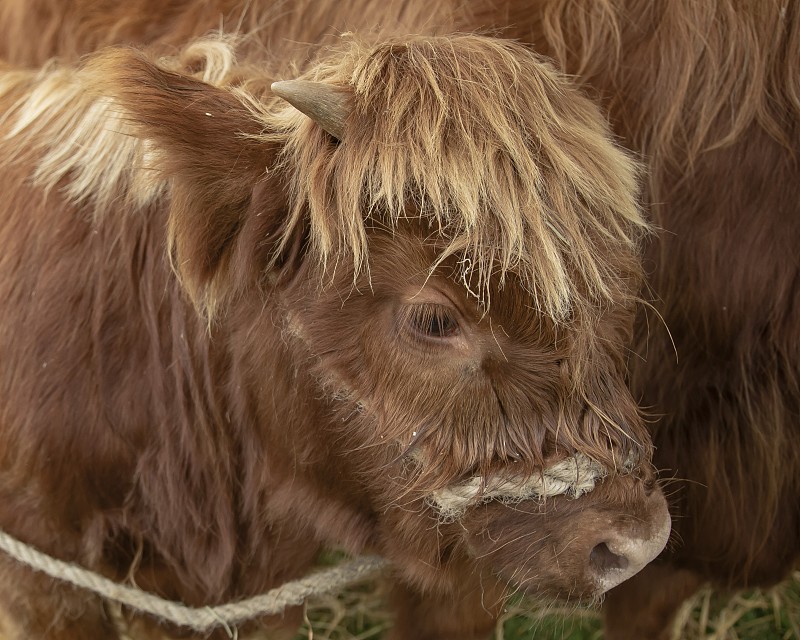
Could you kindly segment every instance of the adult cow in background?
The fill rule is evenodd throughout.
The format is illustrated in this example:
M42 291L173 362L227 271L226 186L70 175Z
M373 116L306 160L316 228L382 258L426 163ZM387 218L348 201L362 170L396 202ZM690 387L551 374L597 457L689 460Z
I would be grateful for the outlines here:
M649 438L624 378L642 272L637 250L647 227L637 208L637 166L613 144L602 114L547 63L521 45L477 35L433 35L456 28L444 10L432 23L426 5L348 2L337 19L319 5L251 9L233 28L260 28L250 36L191 37L219 8L176 2L133 5L61 3L63 31L48 29L46 11L33 12L42 37L30 56L18 34L0 70L0 497L0 527L37 548L173 599L202 606L255 594L306 572L324 544L384 554L396 564L396 638L481 638L489 634L507 591L594 598L642 568L666 543L670 519L651 467ZM1 558L0 595L15 638L117 638L99 600ZM533 488L544 469L574 464L575 482L543 501ZM295 608L259 624L293 634L301 613ZM145 42L145 50L106 48L75 64L74 56L117 39ZM316 38L332 24L380 30L355 36ZM39 69L25 67L62 49L64 58ZM21 6L7 2L6 17Z
M797 1L715 2L621 0L585 3L566 0L490 2L479 13L479 22L534 45L536 50L553 57L564 71L574 75L608 110L615 132L644 159L647 168L646 197L658 234L645 255L649 289L657 313L640 317L635 358L630 361L634 395L651 414L656 466L664 476L676 478L671 488L677 542L659 563L608 596L608 638L667 637L670 618L681 601L707 579L724 587L767 586L784 578L796 563L800 547L800 201L800 5Z

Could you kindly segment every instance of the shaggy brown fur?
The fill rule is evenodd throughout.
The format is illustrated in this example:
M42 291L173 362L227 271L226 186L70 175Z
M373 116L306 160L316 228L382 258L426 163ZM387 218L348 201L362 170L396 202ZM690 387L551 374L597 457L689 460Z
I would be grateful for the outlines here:
M658 420L653 426L657 464L665 476L675 476L676 527L680 541L665 560L726 586L769 585L785 576L800 553L800 431L800 272L796 255L800 240L800 210L795 188L800 178L800 4L794 1L736 2L672 2L543 0L539 2L491 2L478 12L486 25L501 28L504 34L535 43L538 50L555 57L566 72L576 75L607 106L616 131L645 158L649 170L648 195L654 221L663 231L649 250L650 286L671 337L655 317L642 317L638 330L638 358L631 361L634 390ZM651 586L645 574L625 591L639 601L612 596L613 606L631 608L627 613L611 612L612 619L630 624L634 610L646 617L661 608L647 632L618 629L612 637L643 637L661 632L673 610L660 604L661 580ZM643 591L654 595L652 611L641 606Z
M318 46L335 42L341 34L348 32L405 34L410 33L442 34L455 31L456 13L449 2L423 4L416 0L356 0L347 3L317 2L310 0L257 0L250 2L239 0L184 0L165 2L158 0L137 0L123 4L110 0L3 0L0 5L0 58L20 66L39 67L54 56L69 61L108 45L131 44L147 44L172 53L193 39L213 31L253 34L252 46L259 64L267 60L280 66L306 66L310 56ZM457 14L463 18L465 9L459 6Z
M641 270L636 251L645 226L636 208L635 164L615 146L597 109L549 65L520 45L469 35L397 37L396 32L450 29L447 18L429 28L420 5L355 5L336 26L380 22L380 36L325 38L326 46L296 44L330 30L322 9L304 23L286 6L246 14L262 29L246 39L219 35L166 51L210 14L195 3L173 3L141 19L109 11L99 32L92 2L65 6L69 37L53 30L17 62L63 51L66 59L36 71L9 64L0 70L0 298L3 302L0 329L0 526L37 547L195 606L250 595L305 572L322 544L383 553L397 564L398 638L478 638L486 636L509 588L552 595L595 596L602 589L615 544L656 539L666 531L664 499L654 485L647 434L624 379ZM524 477L575 451L601 461L611 473L596 490L579 499L476 504L456 523L442 523L427 499L432 492L478 474ZM2 599L21 637L114 638L100 603L3 560ZM350 90L352 109L340 142L268 92L272 79L310 77ZM74 65L68 59L107 40L149 41L151 50L103 50ZM291 630L299 613L261 623ZM2 10L28 20L13 1Z

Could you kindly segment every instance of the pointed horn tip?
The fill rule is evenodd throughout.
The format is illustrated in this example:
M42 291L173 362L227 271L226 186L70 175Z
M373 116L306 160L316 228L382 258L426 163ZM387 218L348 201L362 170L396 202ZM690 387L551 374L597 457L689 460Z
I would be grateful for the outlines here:
M272 83L270 87L273 93L283 98L288 91L293 81L276 81Z
M352 93L345 87L336 87L323 83L300 80L275 81L271 85L271 90L278 96L286 101L313 120L334 137L341 141L344 131L344 125L349 112L348 100Z

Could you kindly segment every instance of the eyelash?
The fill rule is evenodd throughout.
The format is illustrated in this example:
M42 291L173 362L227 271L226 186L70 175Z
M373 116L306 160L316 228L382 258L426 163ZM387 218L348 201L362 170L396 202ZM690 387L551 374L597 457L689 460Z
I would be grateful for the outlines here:
M448 306L432 303L424 303L410 306L407 313L407 324L412 331L424 339L435 340L446 339L458 335L460 328L454 313Z

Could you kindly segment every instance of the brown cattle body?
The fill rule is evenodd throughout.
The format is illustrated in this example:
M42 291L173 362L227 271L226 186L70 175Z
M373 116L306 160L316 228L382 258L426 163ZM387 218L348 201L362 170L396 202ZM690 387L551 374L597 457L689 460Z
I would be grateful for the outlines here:
M196 606L255 594L306 572L323 546L382 553L396 565L397 638L481 638L487 635L508 591L593 598L642 567L665 544L670 520L651 468L649 439L624 378L641 276L638 248L647 227L637 208L637 166L613 144L601 113L546 62L517 43L473 35L445 35L455 24L445 11L432 18L423 4L350 3L335 20L326 4L262 9L255 3L230 26L256 33L186 39L216 24L219 8L177 2L104 11L102 4L62 2L64 31L48 30L47 2L28 5L44 33L36 48L12 45L0 74L0 297L3 301L0 348L0 527L42 550ZM12 637L115 638L99 601L3 560L2 602L13 622ZM605 478L587 495L547 498L497 489L521 484L570 455L602 465ZM271 81L298 78L345 108L338 123L324 128L270 92ZM444 497L474 482L487 489L464 508L445 508ZM137 40L150 48L101 50L76 63L75 56L119 40ZM258 623L293 633L300 612ZM28 20L14 2L1 5L10 25ZM24 67L59 51L65 59L37 70ZM358 36L330 37L331 25L362 31Z
M797 195L800 171L800 3L790 2L643 2L631 0L585 4L564 0L534 2L491 2L478 13L487 25L502 28L504 35L535 43L538 50L554 57L565 71L578 77L607 106L616 132L647 161L647 194L654 223L662 230L646 254L649 289L664 323L651 314L640 319L637 335L638 358L631 359L633 391L655 419L651 430L656 448L655 462L663 476L676 478L670 487L678 542L666 557L609 597L609 638L668 637L668 620L682 599L706 579L724 587L765 586L782 579L795 566L800 547L800 274L797 255L800 244L800 208Z

